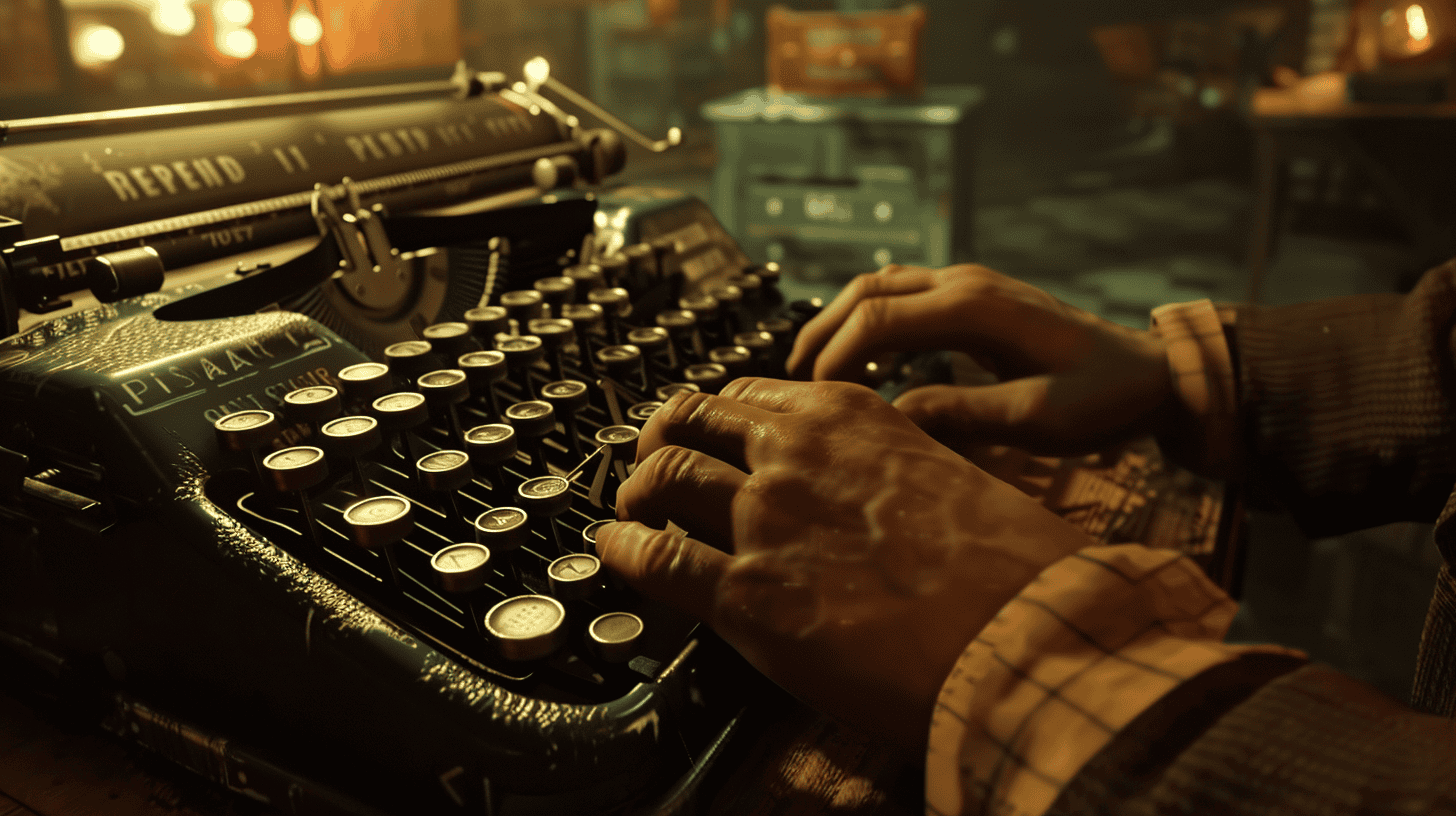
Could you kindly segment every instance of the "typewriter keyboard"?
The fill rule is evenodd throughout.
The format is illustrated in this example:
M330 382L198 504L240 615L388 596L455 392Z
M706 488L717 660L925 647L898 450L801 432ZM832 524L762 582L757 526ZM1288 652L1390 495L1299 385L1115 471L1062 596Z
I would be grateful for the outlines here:
M594 269L573 270L464 313L462 320L426 326L416 339L388 346L381 362L363 362L332 373L332 383L289 392L278 411L252 410L228 414L214 424L221 447L235 457L233 477L212 480L208 495L240 521L346 589L405 629L506 687L534 698L594 704L619 698L635 684L652 679L684 649L696 624L617 583L594 555L594 531L614 516L614 493L633 467L639 431L663 401L682 389L715 392L736 376L781 373L794 331L812 311L780 306L770 266L719 284L649 315L633 311L631 298ZM290 427L303 443L273 451L269 443Z

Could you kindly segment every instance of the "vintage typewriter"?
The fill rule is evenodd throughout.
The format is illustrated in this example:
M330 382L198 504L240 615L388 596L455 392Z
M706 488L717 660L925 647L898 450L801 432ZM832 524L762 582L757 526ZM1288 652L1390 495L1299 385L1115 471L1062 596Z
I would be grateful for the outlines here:
M763 681L709 631L615 583L592 554L594 524L614 517L614 489L627 477L641 424L676 389L714 390L737 375L780 370L793 334L811 310L783 305L774 265L753 266L700 201L649 188L600 192L626 156L617 131L585 129L532 83L463 71L447 82L5 123L0 231L0 643L8 671L28 672L117 733L279 811L302 813L693 813L736 735L748 733Z

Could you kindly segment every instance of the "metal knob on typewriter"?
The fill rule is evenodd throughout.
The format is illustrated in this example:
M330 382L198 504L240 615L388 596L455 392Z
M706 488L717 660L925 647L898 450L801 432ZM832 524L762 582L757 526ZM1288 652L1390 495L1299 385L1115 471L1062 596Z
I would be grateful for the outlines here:
M729 380L728 371L722 364L709 362L691 365L685 368L683 372L684 380L698 386L703 393L717 394Z
M488 348L494 346L494 339L497 334L510 332L510 316L505 308L498 306L481 306L466 311L463 317L465 321L470 327L471 333L479 343Z
M562 380L545 384L541 389L541 398L551 404L555 415L561 419L573 453L578 456L583 455L578 428L577 413L588 406L589 402L588 386L584 383L576 380Z
M445 494L451 513L451 519L457 526L464 526L465 522L456 492L472 481L474 474L468 454L461 451L448 449L433 452L420 457L416 463L416 476L420 483L427 489Z
M517 585L521 585L522 571L521 561L523 554L518 552L530 539L529 518L525 510L515 507L497 507L480 514L474 521L476 541L504 560L504 570Z
M524 595L503 600L490 609L484 617L485 627L504 659L520 662L539 660L551 655L565 643L567 633L565 608L560 602L548 596L536 595Z
M438 416L442 416L447 420L452 438L457 445L463 445L463 435L456 407L470 398L470 389L465 371L457 369L443 369L422 374L417 381L419 392L425 399L428 409Z
M468 388L474 397L485 399L489 420L494 423L500 420L499 398L493 385L506 379L509 373L505 353L495 350L467 352L458 358L458 366L466 375Z
M421 332L421 338L429 344L434 353L447 360L453 360L471 350L472 344L471 326L464 322L444 322L426 326Z
M750 267L746 271L759 277L763 284L767 287L774 286L778 284L781 278L781 266L776 262L771 261L764 264Z
M529 324L530 334L539 338L546 352L551 368L553 378L557 380L565 379L564 358L564 350L572 341L575 335L575 326L569 319L561 318L533 319Z
M697 317L691 311L680 309L660 311L655 318L656 324L668 333L672 348L674 368L679 368L697 358Z
M625 415L627 419L637 424L639 428L645 424L664 404L658 401L647 401L635 404L629 408Z
M395 546L412 532L414 527L413 505L407 498L393 495L382 495L362 499L351 504L343 510L343 519L350 532L350 538L356 545L371 551L383 551L388 569L388 581L395 589L403 586Z
M345 395L350 401L367 405L376 399L390 392L394 386L390 368L385 364L374 362L366 362L349 366L339 371L337 377L341 384Z
M631 309L630 295L625 289L617 287L594 290L588 295L589 302L602 307L607 336L611 343L621 343L620 319L630 315Z
M503 293L500 298L500 305L505 308L510 318L515 321L520 331L524 332L527 325L530 320L541 316L544 299L539 291L533 289L510 291Z
M227 414L214 422L215 434L220 447L224 450L249 454L256 475L261 482L265 477L258 450L270 443L281 431L281 425L273 413L265 410L246 410Z
M588 553L597 554L596 550L597 534L602 527L613 522L610 520L599 520L588 524L582 531L582 551Z
M545 353L542 341L535 336L523 335L521 336L497 336L496 341L496 349L505 355L507 365L512 374L529 396L534 394L533 385L530 381L529 368L542 359Z
M342 400L338 389L331 386L312 386L294 390L285 395L283 399L286 413L291 420L315 427L322 423L337 417L342 413Z
M649 284L657 278L659 274L656 256L651 245L644 243L639 243L624 248L621 253L627 263L627 272L632 278Z
M740 330L739 319L739 314L744 298L744 292L739 286L732 283L722 283L711 288L708 293L716 299L719 305L719 320L723 337L726 338Z
M464 440L467 453L473 462L492 469L493 489L504 490L507 482L503 465L514 458L518 449L518 442L515 430L512 426L503 424L488 424L471 428L464 433Z
M599 430L595 437L597 444L606 446L608 454L607 460L615 470L620 482L624 482L628 476L627 467L635 463L640 433L639 428L628 425L616 425L605 427Z
M317 447L301 446L283 449L270 454L262 460L263 468L269 473L273 485L281 492L295 493L305 519L308 536L317 551L322 547L312 508L306 491L322 483L329 476L324 452Z
M588 293L608 285L603 268L597 264L579 264L566 268L565 275L573 281L577 293Z
M538 279L534 285L534 289L541 294L547 313L547 317L562 317L562 307L573 302L576 296L576 283L570 276L555 276Z
M465 599L466 611L479 635L483 638L489 636L484 624L484 612L481 593L492 573L491 554L488 548L477 543L457 543L445 547L433 555L430 562L435 582L442 592Z
M736 278L732 281L742 292L744 302L752 304L759 303L762 298L764 284L762 279L757 274L749 273Z
M708 356L710 363L722 366L728 381L746 376L750 376L753 372L755 362L751 351L745 347L739 346L721 346L710 350Z
M637 346L625 344L605 347L597 352L597 358L599 365L606 375L619 383L640 391L646 388L645 371L642 352Z
M555 429L554 407L548 402L537 400L515 403L506 409L505 414L507 420L515 430L519 446L531 459L533 468L541 475L545 475L548 469L542 440Z
M425 424L428 420L428 408L423 395L416 392L398 392L380 397L372 403L371 408L385 430L396 433L399 447L398 453L408 460L413 460L408 436L410 430Z
M384 355L391 370L410 380L437 367L438 358L434 355L430 343L422 340L413 340L391 344L385 348Z
M636 656L640 640L645 628L643 621L636 615L626 612L608 612L594 619L588 626L587 632L589 647L598 658L610 663L624 663Z
M646 359L650 360L666 353L671 354L671 341L666 329L655 326L632 329L627 336L627 344L638 347ZM676 361L668 361L670 366Z
M362 468L360 458L378 447L382 441L378 420L372 417L362 416L347 416L327 422L320 429L323 444L331 454L349 461L354 474L357 492L362 496L370 492Z
M774 336L767 331L748 331L736 333L732 339L734 345L748 349L761 372L768 372L770 363L774 352Z
M564 602L576 602L589 600L603 586L602 565L595 555L580 553L570 553L553 560L547 568L547 578L552 596Z
M555 542L558 553L563 554L570 552L556 519L563 513L570 509L571 503L570 483L564 478L552 475L533 478L522 483L518 489L520 504L542 529L538 530L541 534Z

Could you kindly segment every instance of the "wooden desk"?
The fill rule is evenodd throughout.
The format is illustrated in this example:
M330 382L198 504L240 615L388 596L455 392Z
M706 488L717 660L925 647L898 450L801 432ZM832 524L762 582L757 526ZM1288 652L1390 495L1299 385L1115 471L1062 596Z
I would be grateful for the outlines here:
M1255 175L1256 195L1248 262L1249 276L1248 302L1257 302L1270 259L1275 254L1282 227L1288 187L1288 162L1305 157L1348 164L1369 178L1424 260L1434 262L1456 253L1456 206L1456 163L1450 159L1450 145L1456 142L1456 103L1424 105L1355 103L1347 100L1342 76L1316 77L1293 89L1261 89L1253 95L1247 116L1255 138Z
M155 755L84 725L66 725L52 713L23 702L14 694L0 691L0 816L246 816L278 812L259 803L212 786ZM1241 541L1240 514L1222 486L1165 466L1152 442L1143 440L1116 456L1061 459L1034 457L1012 448L990 448L972 457L980 466L1033 496L1102 543L1138 541L1182 550L1201 563L1219 582L1232 589L1239 568L1236 548L1227 545ZM921 764L891 755L878 741L783 698L773 698L766 728L741 756L713 803L701 803L700 816L802 816L830 812L839 816L918 816L923 813Z

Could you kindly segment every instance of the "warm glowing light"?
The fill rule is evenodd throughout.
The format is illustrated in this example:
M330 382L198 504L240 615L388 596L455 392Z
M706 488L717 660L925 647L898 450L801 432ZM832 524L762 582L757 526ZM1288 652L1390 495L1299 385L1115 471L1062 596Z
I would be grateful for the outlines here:
M215 14L219 19L237 26L245 26L252 22L254 15L254 10L252 4L249 0L223 0L215 5Z
M95 66L114 61L122 55L125 45L121 33L114 27L98 24L84 26L77 34L73 46L77 62L84 66Z
M1428 39L1430 32L1424 9L1421 5L1412 5L1406 9L1406 19L1410 36L1415 40L1423 40Z
M543 57L539 56L530 60L525 66L524 71L528 87L533 90L540 87L549 78L550 68L548 61Z
M226 32L219 37L217 44L218 49L222 54L239 59L247 59L256 53L258 44L256 36L252 31L246 28L241 28Z
M322 39L323 29L320 19L306 8L300 7L291 17L289 23L289 32L292 39L300 45L309 46L317 44Z
M185 0L162 0L153 9L150 15L150 20L155 29L164 34L181 37L190 34L196 25L196 16Z

